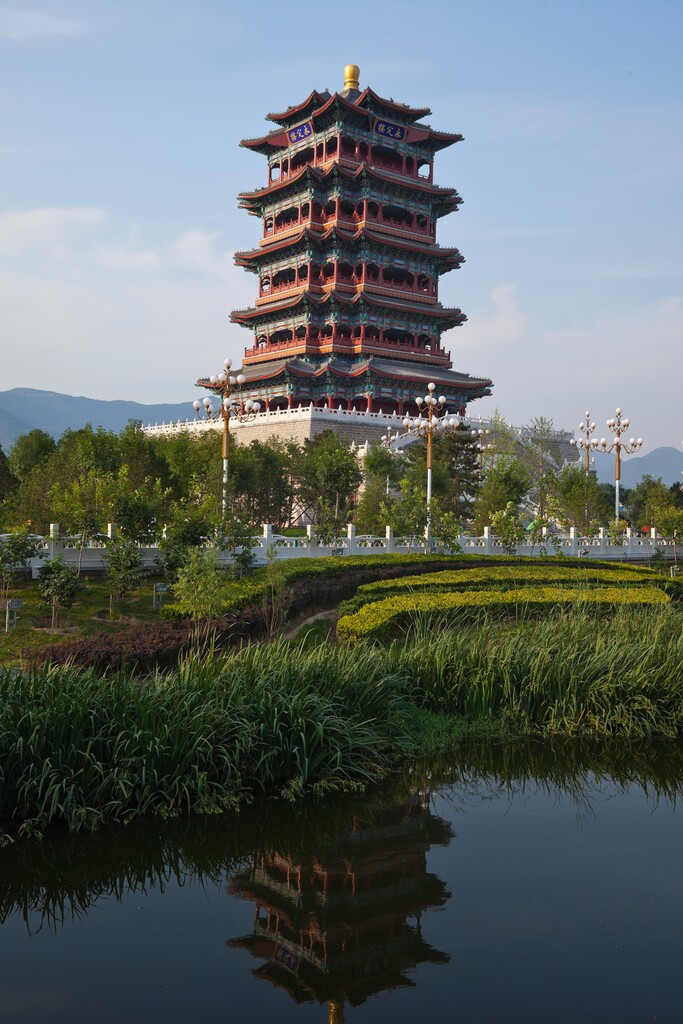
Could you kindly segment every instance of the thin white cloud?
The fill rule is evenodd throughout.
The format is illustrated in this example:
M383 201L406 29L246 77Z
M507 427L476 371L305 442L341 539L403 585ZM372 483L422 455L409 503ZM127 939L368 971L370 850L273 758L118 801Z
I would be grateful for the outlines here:
M23 41L34 37L51 36L71 36L79 34L84 30L84 26L80 23L70 19L58 18L39 12L33 12L12 8L0 8L0 38L16 41Z
M489 294L491 305L485 310L472 313L468 310L469 321L457 331L457 351L476 349L483 352L503 346L508 346L522 340L528 328L528 318L520 309L516 293L516 285L512 283L502 283L491 290ZM456 336L451 335L454 341Z
M48 250L61 249L72 240L84 233L101 227L105 219L104 211L98 208L86 207L65 208L53 207L47 207L24 211L11 211L0 214L0 255L17 255L28 247Z

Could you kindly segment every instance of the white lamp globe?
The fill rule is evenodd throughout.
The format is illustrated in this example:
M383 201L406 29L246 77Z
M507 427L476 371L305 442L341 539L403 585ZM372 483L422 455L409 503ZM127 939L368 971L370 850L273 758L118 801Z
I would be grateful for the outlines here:
M405 419L404 417L403 424L404 428L408 429L410 426L410 420L407 416Z
M423 399L422 398L418 396L415 400L418 407L422 405L423 401Z
M242 384L244 383L246 379L244 375L243 374L239 374L236 379L237 379L237 383L241 385Z
M261 407L261 403L257 401L256 400L253 404L253 411L257 413L260 411Z
M232 365L232 359L228 358L227 357L224 361L224 366L226 370L230 369Z
M233 385L236 383L236 378L232 375L230 375L228 379L230 384Z
M211 406L211 402L210 398L206 397L203 400L203 404L206 409L209 409Z
M251 412L253 410L254 404L253 400L249 399L248 399L245 404L245 409L247 412Z
M431 392L435 391L436 387L435 383L431 382L429 383L428 384L428 390Z
M223 408L228 409L230 408L232 404L230 399L226 397L227 398L224 398L222 403L223 407Z
M596 426L596 424L595 422L591 422L590 427L591 430L595 430Z
M585 422L581 421L578 426L579 428L579 430L583 431L585 428Z
M642 446L643 442L643 440L642 438L638 438L637 441L638 446Z
M202 405L201 401L197 399L192 404L195 411L199 411L201 409Z
M218 375L218 381L223 384L227 382L228 378L228 374L224 371L220 371L222 372Z
M569 442L571 446L576 446L576 440L573 438L571 438Z
M624 418L622 422L623 422L623 426L627 428L628 427L630 422L628 418Z
M622 411L620 407L619 406L616 410L616 415L619 416L621 415L621 411Z
M442 395L441 397L440 395L438 400L441 405L445 405L446 403L446 397Z
M601 447L605 447L606 445L606 440L604 437L600 439L600 445Z
M635 445L636 447L636 439L632 438L629 441L630 446L634 447Z
M215 385L218 381L218 377L214 374L215 375L211 375L209 379L211 384Z

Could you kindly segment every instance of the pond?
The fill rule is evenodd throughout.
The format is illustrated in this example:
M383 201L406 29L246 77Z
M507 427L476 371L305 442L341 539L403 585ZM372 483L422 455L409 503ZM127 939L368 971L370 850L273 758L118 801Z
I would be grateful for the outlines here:
M568 743L469 747L455 763L415 765L389 787L368 794L293 805L267 803L236 816L148 823L74 837L54 832L44 843L0 850L0 1019L6 1024L85 1021L180 1022L199 1020L305 1022L416 1022L431 1015L469 1022L680 1022L683 1018L679 968L683 946L683 815L676 804L683 789L683 747L670 744L590 747Z

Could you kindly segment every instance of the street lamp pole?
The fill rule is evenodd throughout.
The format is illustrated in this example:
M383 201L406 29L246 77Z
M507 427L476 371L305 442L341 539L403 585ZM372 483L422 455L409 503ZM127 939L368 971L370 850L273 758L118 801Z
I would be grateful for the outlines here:
M578 429L584 435L578 441L571 437L569 444L584 452L584 469L587 476L590 469L590 452L595 450L598 445L597 439L591 439L592 434L596 428L596 423L590 420L590 412L586 411L585 416L585 420L578 425Z
M208 419L222 419L222 515L224 520L227 513L229 460L230 456L230 421L232 417L239 422L247 422L260 411L261 406L258 401L247 400L243 406L240 398L242 386L246 379L243 374L235 375L231 374L232 360L227 358L224 362L224 369L217 374L212 375L203 386L208 387L220 400L219 408L215 411L212 401L208 396L201 401L197 399L192 404L198 419L203 408Z
M388 452L391 452L391 447L392 443L396 438L399 432L390 426L389 426L386 433L382 436L381 440ZM387 472L386 481L386 495L389 496L390 486L390 476Z
M445 396L441 396L437 399L434 395L436 388L435 383L428 383L428 395L414 399L419 410L417 416L412 418L407 415L403 421L404 426L409 433L414 433L418 436L426 437L427 445L426 465L427 473L427 534L429 538L431 527L432 471L433 463L433 438L435 434L442 434L451 429L457 429L460 421L452 417L448 418ZM441 418L438 415L439 410L443 410L444 414Z
M494 447L492 443L485 442L484 438L490 434L490 429L483 429L480 425L479 429L472 429L471 434L475 448L478 452L478 459L479 477L480 485L483 478L483 455L484 451L492 451ZM479 422L482 422L481 417Z
M615 452L615 519L619 521L620 505L620 492L621 458L622 452L629 455L643 446L643 438L630 438L628 443L621 440L622 433L629 427L629 419L622 416L621 409L617 407L615 417L606 421L609 428L615 435L615 440L608 444L606 438L602 438L599 443L595 445L596 450L606 453Z

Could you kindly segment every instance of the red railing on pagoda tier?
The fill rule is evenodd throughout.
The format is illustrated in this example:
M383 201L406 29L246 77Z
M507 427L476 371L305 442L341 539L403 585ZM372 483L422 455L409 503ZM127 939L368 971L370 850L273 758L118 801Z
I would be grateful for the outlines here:
M390 298L406 298L419 303L435 304L438 300L438 280L407 270L405 279L401 279L402 268L379 268L375 265L362 265L361 274L356 270L349 274L345 272L335 262L333 271L304 274L300 272L309 266L293 271L295 277L294 281L289 274L285 280L275 281L276 273L267 285L262 277L258 297L254 302L257 307L264 306L273 301L296 295L305 289L316 295L322 295L332 290L352 295L364 291Z
M244 362L250 364L269 361L275 358L290 357L297 355L312 355L318 357L335 353L351 356L374 355L424 362L433 365L450 365L449 353L430 340L399 341L384 337L374 337L366 334L360 338L348 338L335 331L331 336L321 337L308 336L273 342L267 341L258 343L244 351Z
M413 212L396 204L378 202L370 199L364 199L355 204L350 201L335 198L324 204L307 202L264 218L264 232L260 245L266 244L272 239L286 237L287 233L294 233L305 227L315 230L337 225L341 228L356 230L366 224L371 225L376 229L388 231L403 238L424 241L424 239L433 240L435 236L435 222L425 214Z
M310 146L269 165L269 184L287 180L297 175L307 166L325 169L336 162L344 166L354 169L363 164L403 178L433 183L433 165L432 161L363 140L352 139L342 136L333 136L314 146Z

